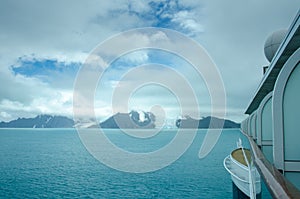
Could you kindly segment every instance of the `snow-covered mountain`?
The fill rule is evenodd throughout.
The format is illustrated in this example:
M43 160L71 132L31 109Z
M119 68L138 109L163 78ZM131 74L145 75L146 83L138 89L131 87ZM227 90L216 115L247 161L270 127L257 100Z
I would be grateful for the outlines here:
M101 128L126 128L135 129L139 128L144 129L151 128L155 128L155 118L154 114L150 112L138 111L132 111L129 113L118 113L110 117L106 120L100 123Z
M0 122L0 128L73 128L74 126L74 122L72 119L62 116L43 115L39 115L34 118L19 118L15 120L13 120L9 122Z

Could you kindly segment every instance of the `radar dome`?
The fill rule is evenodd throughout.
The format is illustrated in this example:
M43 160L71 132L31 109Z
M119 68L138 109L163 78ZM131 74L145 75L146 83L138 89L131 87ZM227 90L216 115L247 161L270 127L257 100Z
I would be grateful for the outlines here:
M267 39L264 45L264 51L265 55L269 62L271 62L274 56L283 40L285 36L287 31L286 29L282 29L272 33Z

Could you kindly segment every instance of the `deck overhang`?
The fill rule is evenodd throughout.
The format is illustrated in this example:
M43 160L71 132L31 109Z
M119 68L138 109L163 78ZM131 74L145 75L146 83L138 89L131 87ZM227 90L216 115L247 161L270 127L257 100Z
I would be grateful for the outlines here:
M256 91L254 96L247 108L245 112L245 114L249 114L249 115L256 110L259 106L261 102L267 94L273 91L274 87L277 77L281 70L281 69L285 63L289 58L300 46L300 10L299 10L284 39L271 62L269 68L263 78L257 90Z

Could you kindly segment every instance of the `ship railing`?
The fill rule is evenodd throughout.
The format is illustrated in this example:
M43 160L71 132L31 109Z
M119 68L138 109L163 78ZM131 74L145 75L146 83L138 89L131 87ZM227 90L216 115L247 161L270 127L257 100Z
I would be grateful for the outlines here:
M248 138L251 148L254 163L263 179L269 191L273 198L300 198L300 191L290 182L284 177L282 173L279 172L276 167L269 162L264 155L252 138L248 135L244 133L244 135Z
M249 182L250 182L249 185L250 195L250 199L256 199L255 183L253 180L252 172L252 168L245 153L243 146L242 148L243 156L248 168Z

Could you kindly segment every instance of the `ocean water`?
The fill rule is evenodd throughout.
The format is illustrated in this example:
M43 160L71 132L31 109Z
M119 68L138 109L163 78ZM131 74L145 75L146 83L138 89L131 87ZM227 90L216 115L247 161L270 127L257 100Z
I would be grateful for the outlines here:
M223 130L220 139L210 154L203 159L198 158L199 150L207 130L199 130L191 146L177 161L166 167L157 171L139 174L118 171L106 166L91 156L81 142L76 130L72 129L0 129L0 198L232 198L232 188L230 176L223 167L223 160L236 146L237 139L241 137L246 148L248 143L239 130ZM108 130L107 134L113 142L117 143L122 147L129 147L134 144L133 150L148 151L153 150L153 146L160 147L164 145L167 140L171 140L177 130L168 130L162 131L155 141L149 139L149 143L138 144L138 140L132 140L125 138L119 130ZM267 194L265 198L270 198Z

